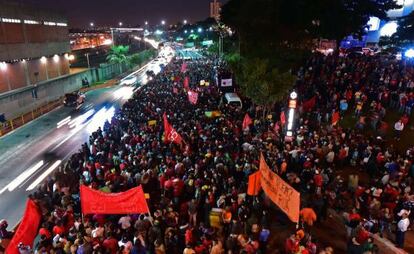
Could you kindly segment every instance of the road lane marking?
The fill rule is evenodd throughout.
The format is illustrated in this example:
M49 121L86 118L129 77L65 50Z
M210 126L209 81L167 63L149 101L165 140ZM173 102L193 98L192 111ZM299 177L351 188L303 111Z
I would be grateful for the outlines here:
M65 125L71 121L71 116L68 116L68 117L57 123L57 127L58 129Z
M34 189L38 185L51 173L60 165L62 161L61 160L57 160L57 161L37 178L26 190L26 191L30 191Z
M0 194L7 190L12 191L16 188L29 177L33 174L44 165L44 161L42 160L40 161L32 167L28 169L21 174L17 177L5 187L0 191Z

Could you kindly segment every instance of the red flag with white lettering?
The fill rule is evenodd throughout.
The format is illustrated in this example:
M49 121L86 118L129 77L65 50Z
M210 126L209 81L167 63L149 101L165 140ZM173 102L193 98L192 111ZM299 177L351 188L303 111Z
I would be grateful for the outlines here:
M244 130L248 128L253 122L249 115L246 113L243 121L242 128Z
M19 254L20 252L17 247L19 243L23 243L23 245L28 246L33 246L33 242L37 235L38 228L41 221L41 213L36 203L29 198L26 204L26 208L22 219L6 250L6 254Z
M164 142L166 143L173 142L177 144L181 144L182 143L182 139L181 137L173 127L169 124L166 114L164 113L163 117L164 127Z
M197 104L198 98L198 93L191 90L189 90L188 93L188 99L190 103L194 105Z

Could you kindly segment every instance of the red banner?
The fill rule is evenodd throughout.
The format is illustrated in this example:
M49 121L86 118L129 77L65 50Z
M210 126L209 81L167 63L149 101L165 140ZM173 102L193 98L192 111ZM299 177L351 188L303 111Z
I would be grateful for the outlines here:
M246 113L243 121L242 128L244 130L248 128L253 122L249 115Z
M183 85L184 89L189 90L190 89L189 84L189 77L185 77L183 83Z
M190 90L188 92L188 99L190 103L194 105L197 104L198 98L198 93Z
M265 193L293 222L297 223L299 220L300 198L300 193L293 188L275 173L268 167L262 154L261 153L260 162L260 166L261 178L260 182L263 189Z
M249 176L248 185L247 194L251 196L257 196L261 188L260 177L261 179L261 173L260 171L256 171L258 172L252 174Z
M28 246L33 246L33 242L37 234L39 226L41 219L41 214L35 202L29 199L26 204L26 209L24 213L23 217L18 228L8 246L6 250L6 254L18 254L20 253L17 247L19 243L23 243L23 245Z
M177 132L168 122L168 120L166 115L165 112L163 116L164 130L164 143L173 142L177 144L181 144L182 143L182 139L180 135Z
M82 212L84 214L132 214L149 213L149 209L146 201L144 193L141 186L136 187L124 192L118 193L106 193L96 190L90 188L84 185L80 185L80 196Z

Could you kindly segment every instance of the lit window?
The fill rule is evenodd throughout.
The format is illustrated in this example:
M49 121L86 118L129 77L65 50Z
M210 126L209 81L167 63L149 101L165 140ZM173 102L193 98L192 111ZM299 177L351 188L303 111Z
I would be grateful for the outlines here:
M27 24L40 24L40 22L32 20L24 20L24 23Z
M56 22L48 22L46 21L42 23L45 25L52 26L56 26Z
M7 23L21 23L21 20L19 19L3 18L2 17L2 22Z
M67 23L56 23L57 26L66 27L67 25Z

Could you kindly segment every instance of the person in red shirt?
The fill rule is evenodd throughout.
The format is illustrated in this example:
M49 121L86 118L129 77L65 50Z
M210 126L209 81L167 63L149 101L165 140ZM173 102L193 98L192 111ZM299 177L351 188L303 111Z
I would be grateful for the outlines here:
M109 232L108 236L103 242L102 246L106 249L112 254L116 254L118 250L118 243L117 239L113 237L111 232Z

